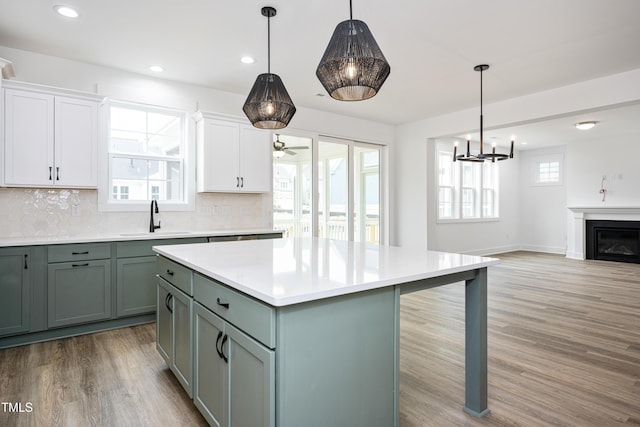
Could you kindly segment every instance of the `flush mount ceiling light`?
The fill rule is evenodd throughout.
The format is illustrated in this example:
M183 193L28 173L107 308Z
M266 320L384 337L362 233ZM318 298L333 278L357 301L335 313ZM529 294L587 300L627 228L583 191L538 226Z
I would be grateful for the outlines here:
M354 101L365 100L376 95L390 73L390 66L365 22L352 19L352 1L350 0L350 19L341 22L337 25L316 71L316 75L326 90L332 98L345 101Z
M479 153L473 156L470 151L470 136L467 136L466 154L457 155L457 141L455 142L454 147L453 161L460 160L460 161L483 162L486 160L491 160L492 162L504 160L508 158L513 158L513 154L515 137L511 136L511 146L509 154L496 153L496 143L492 143L492 153L483 153L483 98L482 73L488 69L489 69L489 65L485 64L474 66L474 70L480 72L480 144Z
M283 83L279 76L270 72L270 18L276 15L276 9L272 7L263 7L261 10L262 15L268 18L268 72L258 76L243 106L243 110L251 122L254 127L264 129L280 129L286 127L296 111L296 109Z
M150 70L154 72L159 73L164 71L164 68L162 66L156 65L151 65L149 68Z
M248 56L244 56L240 59L242 63L247 64L253 64L255 61L253 57Z
M596 125L596 121L586 121L584 122L580 122L575 124L575 127L580 130L588 130L592 128Z
M70 18L77 18L79 15L77 11L73 8L69 6L61 5L56 5L53 7L56 12L61 15Z

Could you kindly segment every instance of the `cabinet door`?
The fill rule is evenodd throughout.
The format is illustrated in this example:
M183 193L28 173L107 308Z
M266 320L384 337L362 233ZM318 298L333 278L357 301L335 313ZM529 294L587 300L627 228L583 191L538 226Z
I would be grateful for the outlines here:
M240 179L238 150L239 140L239 127L237 123L208 119L204 119L198 123L198 151L198 191L210 191L233 192L238 191Z
M107 319L111 317L111 299L110 260L96 260L49 264L48 269L48 327L54 327L63 326Z
M241 125L240 130L240 164L241 190L249 192L267 192L271 191L272 183L272 159L270 137L270 132L245 125Z
M54 96L21 90L5 89L5 185L24 185L47 186L53 185L53 172L54 154L53 150L54 130Z
M97 187L97 130L98 104L94 101L55 96L55 139L54 143L55 151L55 172L54 181L55 185L70 187Z
M192 298L183 293L176 288L172 286L172 297L171 301L173 306L173 342L174 346L173 361L171 369L183 387L188 392L189 398L193 395L192 376L193 361L192 344Z
M222 351L228 356L229 409L228 425L236 427L275 427L275 352L266 348L231 325L225 324L225 332L228 337L228 345L223 346Z
M157 300L156 323L156 348L169 367L172 367L173 353L173 308L171 300L171 285L159 277L157 280Z
M117 298L116 311L118 316L124 316L148 313L153 313L156 309L156 256L146 256L144 257L126 258L117 260L117 282L116 286Z
M29 249L11 248L7 249L0 249L0 336L9 335L29 331L30 288Z
M194 403L210 425L218 427L229 425L223 421L227 419L228 396L226 379L228 366L219 355L219 347L224 331L224 321L195 302L194 307L194 393L193 397Z

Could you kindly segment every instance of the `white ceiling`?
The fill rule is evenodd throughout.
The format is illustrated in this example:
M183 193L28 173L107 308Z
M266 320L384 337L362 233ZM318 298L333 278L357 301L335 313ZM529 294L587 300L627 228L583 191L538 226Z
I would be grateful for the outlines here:
M267 71L267 20L259 13L262 6L273 5L279 13L271 21L271 71L280 75L296 105L394 124L412 121L479 106L479 78L472 66L486 62L492 66L484 75L484 104L568 85L573 83L640 68L640 0L528 0L353 0L353 16L367 23L391 65L391 75L376 98L360 102L338 102L326 95L315 75L315 69L336 25L349 17L349 2L345 0L275 0L268 3L254 0L110 0L106 1L56 0L0 0L0 45L62 57L159 77L147 69L152 64L161 64L166 70L160 77L242 94L248 93L257 75ZM57 15L52 6L61 3L74 5L81 16L74 21ZM252 65L241 64L242 55L252 55L258 60ZM16 79L20 80L20 69L16 68Z

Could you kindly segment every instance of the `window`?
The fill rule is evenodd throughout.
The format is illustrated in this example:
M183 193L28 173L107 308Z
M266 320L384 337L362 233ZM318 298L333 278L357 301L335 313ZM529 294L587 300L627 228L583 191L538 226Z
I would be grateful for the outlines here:
M445 151L438 151L437 155L438 171L438 220L472 220L494 218L498 218L498 168L497 163L487 162L452 162L453 153Z
M562 173L562 163L563 158L562 154L558 153L534 158L532 162L533 172L533 181L534 185L561 185L563 180Z
M187 139L186 134L186 113L182 111L147 105L111 101L108 106L106 149L107 153L108 187L112 189L111 197L101 207L108 206L103 210L138 210L142 206L148 206L148 201L155 200L163 202L165 207L188 206L188 182L186 170Z

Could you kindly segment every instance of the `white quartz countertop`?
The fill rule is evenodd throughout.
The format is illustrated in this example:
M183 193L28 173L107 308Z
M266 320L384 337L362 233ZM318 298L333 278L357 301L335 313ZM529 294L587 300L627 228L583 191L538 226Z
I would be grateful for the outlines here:
M90 235L58 236L4 237L0 237L0 247L28 246L79 243L105 242L118 241L149 240L179 238L202 237L232 236L280 233L271 229L243 229L241 230L208 230L190 231L178 230L174 231L168 230L160 230L153 232L135 232L109 233Z
M154 246L156 252L194 270L273 306L283 306L357 292L486 267L498 263L498 259L468 255L431 251L422 251L390 246L374 245L316 238L296 238L292 239L257 240L178 245Z

